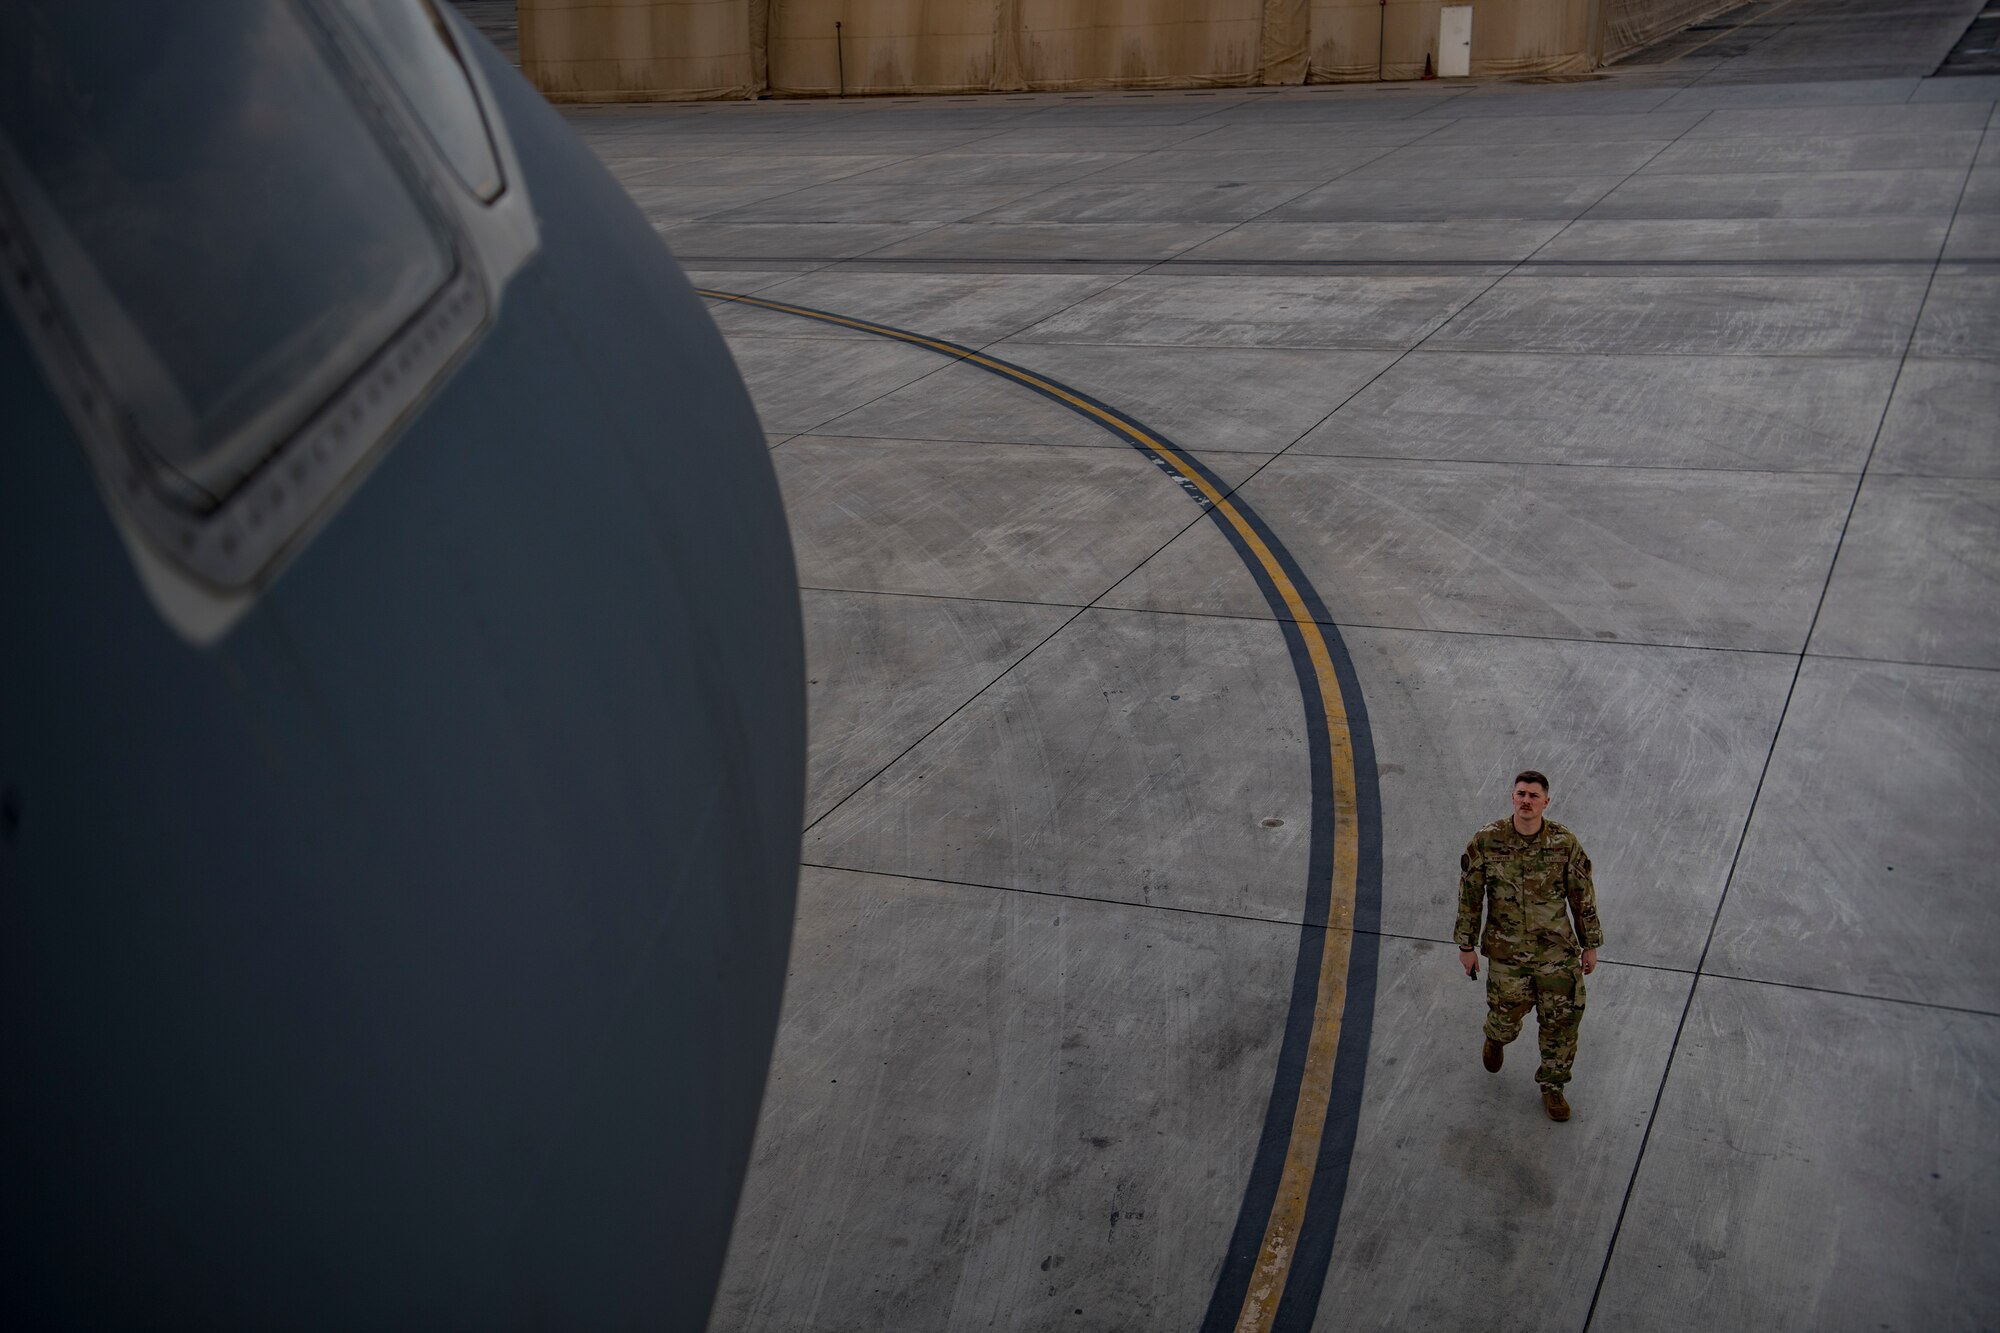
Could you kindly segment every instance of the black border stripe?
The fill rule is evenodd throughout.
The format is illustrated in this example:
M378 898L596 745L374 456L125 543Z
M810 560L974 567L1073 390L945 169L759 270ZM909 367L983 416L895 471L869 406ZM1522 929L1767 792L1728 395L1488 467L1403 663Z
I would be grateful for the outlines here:
M1267 523L1202 462L1163 435L1086 393L977 349L848 316L749 295L701 290L704 297L832 323L934 350L996 374L1094 422L1145 455L1195 498L1230 543L1268 601L1280 626L1302 693L1307 726L1313 824L1304 907L1288 1015L1256 1156L1202 1327L1204 1333L1223 1333L1236 1327L1275 1200L1291 1136L1317 1006L1319 974L1327 937L1335 856L1334 782L1329 721L1319 703L1319 679L1302 633L1276 584L1236 527L1188 481L1181 466L1160 454L1149 441L1174 449L1192 472L1228 500L1277 560L1321 632L1341 690L1353 763L1358 847L1348 979L1329 1104L1304 1225L1272 1328L1277 1333L1303 1333L1315 1320L1342 1208L1363 1090L1379 964L1380 887L1382 870L1380 804L1372 735L1352 659L1317 590ZM1081 411L1058 390L1109 418Z

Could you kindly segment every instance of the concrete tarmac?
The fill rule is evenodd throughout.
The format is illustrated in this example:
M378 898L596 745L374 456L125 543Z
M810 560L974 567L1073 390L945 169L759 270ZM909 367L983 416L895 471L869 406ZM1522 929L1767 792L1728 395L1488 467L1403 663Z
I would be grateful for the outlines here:
M1125 414L1189 453L1282 544L1352 662L1379 789L1379 897L1351 944L1372 969L1364 1056L1336 1081L1357 1090L1316 1307L1245 1328L1985 1329L2000 1313L2000 179L2000 77L1930 77L1982 7L1979 0L1785 0L1748 6L1593 79L568 109L701 287L830 312L981 350ZM1195 1329L1205 1323L1253 1174L1295 999L1316 827L1314 735L1286 624L1210 504L1080 412L961 356L768 308L714 304L757 402L791 511L810 643L813 782L787 1013L713 1330ZM1482 989L1459 972L1450 942L1459 851L1524 766L1553 775L1553 807L1593 856L1607 945L1589 994L1568 1124L1544 1116L1525 1039L1496 1076L1479 1067Z

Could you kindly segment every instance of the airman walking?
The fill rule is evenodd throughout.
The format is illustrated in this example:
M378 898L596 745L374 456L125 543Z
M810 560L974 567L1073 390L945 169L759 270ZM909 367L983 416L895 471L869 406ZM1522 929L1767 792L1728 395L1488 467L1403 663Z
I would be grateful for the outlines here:
M1550 1118L1566 1122L1571 1112L1563 1090L1571 1076L1586 999L1584 977L1594 971L1602 939L1589 858L1568 828L1543 818L1550 791L1547 777L1531 769L1514 777L1511 815L1480 828L1463 855L1455 936L1461 966L1476 979L1480 953L1488 959L1487 1004L1482 1061L1488 1071L1500 1070L1505 1046L1519 1035L1528 1010L1536 1011L1541 1061L1536 1077Z

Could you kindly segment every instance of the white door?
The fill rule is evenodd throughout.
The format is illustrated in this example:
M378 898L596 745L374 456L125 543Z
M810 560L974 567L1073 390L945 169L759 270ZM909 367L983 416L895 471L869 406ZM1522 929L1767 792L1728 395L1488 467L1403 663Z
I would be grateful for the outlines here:
M1472 29L1472 5L1444 5L1440 10L1440 27L1438 73L1439 77L1465 77L1469 75L1471 33Z

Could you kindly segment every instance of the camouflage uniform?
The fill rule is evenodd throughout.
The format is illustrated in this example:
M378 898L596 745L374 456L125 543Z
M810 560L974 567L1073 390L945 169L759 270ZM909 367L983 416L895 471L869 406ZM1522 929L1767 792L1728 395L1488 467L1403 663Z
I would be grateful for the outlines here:
M1580 961L1581 949L1602 947L1602 932L1597 913L1590 861L1572 832L1548 819L1533 837L1517 833L1510 818L1502 818L1478 830L1462 858L1455 940L1460 949L1478 947L1488 960L1486 1036L1504 1045L1518 1036L1528 1009L1536 1009L1542 1062L1535 1080L1545 1088L1560 1088L1570 1080L1586 996ZM1482 906L1486 917L1483 936L1480 931Z

